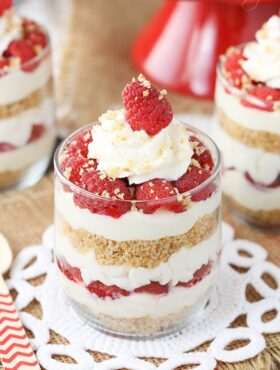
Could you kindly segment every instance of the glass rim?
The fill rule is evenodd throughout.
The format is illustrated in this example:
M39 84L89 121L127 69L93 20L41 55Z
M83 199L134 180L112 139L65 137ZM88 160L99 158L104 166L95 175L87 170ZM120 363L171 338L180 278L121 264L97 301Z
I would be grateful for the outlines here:
M25 62L20 64L19 68L12 68L8 66L8 68L4 71L4 75L2 78L6 75L9 75L23 70L23 68L27 67L36 63L44 59L51 51L51 42L49 34L45 27L43 26L39 23L35 21L33 22L36 22L45 34L46 35L47 43L46 47L43 49L41 53L35 56L31 59ZM23 17L23 19L27 19L29 20L29 18ZM31 18L30 20L33 21Z
M261 98L253 95L251 94L247 91L242 90L233 85L230 81L227 80L223 73L223 66L225 62L225 58L224 61L220 56L220 59L218 63L216 68L217 80L220 81L223 86L224 87L228 88L232 94L233 95L241 99L247 97L249 97L256 101L262 102L265 105L267 105L267 100ZM235 49L240 49L246 45L246 43L245 43L232 47ZM222 56L223 56L227 55L226 54L225 52Z
M124 202L136 204L142 203L146 204L153 203L153 204L178 200L178 197L189 197L193 194L195 194L208 185L213 182L213 181L221 171L221 163L222 163L220 150L212 138L205 133L198 129L186 123L181 122L186 129L198 134L207 142L209 148L211 153L214 152L215 154L216 163L215 164L211 174L207 179L197 186L183 193L179 193L175 195L170 197L152 200L118 199L104 197L97 194L92 193L84 189L73 183L68 179L65 176L61 170L59 160L62 151L67 143L80 132L89 128L98 123L99 122L95 122L88 125L84 126L80 128L75 131L70 135L63 140L56 149L54 156L54 172L64 184L71 188L72 190L81 194L88 198L97 199L104 201Z

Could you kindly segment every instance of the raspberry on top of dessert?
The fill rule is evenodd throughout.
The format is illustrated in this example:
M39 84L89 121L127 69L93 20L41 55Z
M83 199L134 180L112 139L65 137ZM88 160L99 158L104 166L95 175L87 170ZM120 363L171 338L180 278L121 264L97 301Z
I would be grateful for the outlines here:
M242 47L233 47L229 49L223 59L222 73L229 83L236 88L241 90L244 94L240 102L245 106L267 111L272 111L280 109L280 25L280 16L274 15L268 20L256 34L256 41L250 42Z
M150 214L162 209L177 213L184 212L190 206L191 201L198 202L209 198L216 188L213 184L209 184L189 197L187 202L182 193L190 192L208 179L213 172L214 162L209 148L185 126L173 118L173 112L170 104L166 97L166 91L159 91L141 74L137 80L133 79L123 90L122 95L124 109L108 111L99 118L99 123L83 130L72 136L66 145L60 158L60 166L64 175L71 183L88 192L97 196L94 200L82 192L74 191L74 201L77 207L89 209L92 213L102 214L117 218L131 210L137 210L143 213ZM71 192L71 186L64 186L65 191Z
M21 68L24 72L31 72L37 68L40 63L40 60L33 61L44 52L48 45L48 37L44 30L35 22L22 17L16 13L12 6L12 0L1 0L0 5L0 77L6 74L10 70L16 70Z

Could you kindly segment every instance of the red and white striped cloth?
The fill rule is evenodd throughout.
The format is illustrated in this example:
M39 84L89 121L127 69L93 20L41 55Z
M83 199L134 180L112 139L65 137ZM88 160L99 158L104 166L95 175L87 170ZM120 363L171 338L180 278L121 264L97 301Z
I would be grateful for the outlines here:
M1 275L0 276L0 356L4 370L40 370L40 368L19 317L15 309L12 299L5 283Z

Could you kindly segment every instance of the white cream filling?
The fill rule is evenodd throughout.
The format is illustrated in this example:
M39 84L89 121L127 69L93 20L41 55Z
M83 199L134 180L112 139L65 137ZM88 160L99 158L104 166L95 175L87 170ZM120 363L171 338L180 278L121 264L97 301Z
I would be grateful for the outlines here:
M194 305L207 293L211 286L215 283L217 272L214 270L200 282L189 288L179 287L175 287L170 290L168 294L164 295L155 295L144 293L135 293L128 296L113 300L109 299L104 300L89 292L83 287L76 283L69 281L61 272L60 274L65 292L74 300L80 304L86 306L87 310L93 315L102 314L111 316L117 318L134 318L147 316L156 318L165 316L171 314L179 313L184 309L188 307L190 308Z
M82 229L94 234L96 234L115 241L138 240L154 240L169 236L181 235L190 230L198 219L213 212L219 207L221 192L220 188L210 197L204 201L194 202L191 208L184 212L180 213L175 213L164 210L159 210L153 214L146 214L133 210L116 219L109 216L91 213L88 209L81 209L73 203L73 193L63 191L62 186L58 184L56 188L55 201L57 211L62 214L66 221L75 229Z
M87 286L94 281L100 281L106 285L116 285L126 290L131 291L137 288L148 284L151 282L158 282L163 285L168 284L176 286L178 282L186 282L192 279L194 272L198 270L203 264L207 264L210 261L216 261L218 252L220 248L220 234L218 230L209 238L199 243L195 246L191 248L185 247L181 248L170 256L167 262L161 262L156 268L135 268L125 265L102 265L97 262L94 251L83 253L79 252L75 249L67 236L63 235L63 231L57 230L56 249L56 253L59 259L60 257L64 258L70 266L79 268L81 272L83 280Z
M25 168L33 164L51 152L54 144L55 136L54 130L50 128L43 136L37 140L29 144L17 149L10 151L0 153L0 173L8 171L17 171Z
M169 181L176 180L185 173L191 161L193 150L189 140L189 133L184 125L174 119L169 125L153 136L148 135L144 130L134 131L125 119L124 109L119 110L108 111L99 118L100 124L93 126L92 131L93 142L89 144L89 149L88 158L97 158L98 164L98 169L104 172L114 178L119 178L128 177L129 184L138 184L156 178L164 179Z
M33 108L25 110L19 114L11 117L7 118L0 119L0 142L12 144L16 146L21 146L27 143L30 137L32 130L32 126L35 124L42 124L47 127L53 125L54 125L54 105L53 98L46 97L43 101L42 104Z
M231 197L239 203L245 207L254 211L261 211L259 210L270 211L276 209L280 209L280 187L272 189L259 189L257 188L245 179L244 174L238 171L226 171L222 177L222 184L223 192L227 195Z
M7 73L0 78L0 89L3 93L0 94L0 105L2 105L14 103L26 97L36 90L40 89L46 85L50 78L52 73L51 66L51 56L47 56L41 60L39 65L34 71L30 72L26 72L20 69L16 69Z
M280 135L280 110L276 110L271 112L265 111L259 109L247 107L243 106L240 101L240 98L231 94L226 92L219 79L217 79L216 88L215 98L217 107L221 109L230 119L238 124L247 128L251 130L267 132Z
M222 153L223 159L223 164L224 168L234 167L238 170L244 172L248 172L255 181L269 185L277 178L280 173L280 155L274 154L263 150L259 148L255 148L244 145L230 136L217 124L215 126L213 135Z

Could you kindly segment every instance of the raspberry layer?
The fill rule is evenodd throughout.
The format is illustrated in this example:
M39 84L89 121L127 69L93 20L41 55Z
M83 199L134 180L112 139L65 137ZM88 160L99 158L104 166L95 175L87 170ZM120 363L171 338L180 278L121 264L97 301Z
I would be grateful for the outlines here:
M54 144L55 137L55 133L53 128L48 129L43 136L31 143L23 146L17 149L1 153L0 154L0 173L11 172L15 172L27 168L49 154L51 151Z
M59 182L56 187L55 202L57 211L62 214L66 221L75 229L82 229L88 232L117 242L133 240L155 240L166 237L180 235L185 233L193 227L197 220L205 215L213 213L219 206L221 193L219 188L206 201L194 202L189 210L181 213L172 213L168 211L160 210L153 214L144 214L136 210L132 210L121 217L117 219L103 215L95 214L86 209L81 209L74 204L73 199L73 193L65 192Z
M216 270L213 269L211 273L202 280L190 288L180 287L175 287L170 290L168 294L159 295L155 295L147 293L134 293L128 296L113 300L101 299L89 292L83 287L69 280L60 272L60 275L65 292L74 300L87 308L88 312L94 316L101 314L116 318L139 318L147 316L154 318L163 317L167 315L180 313L185 308L190 308L197 303L198 300L204 296L214 283L216 278Z

